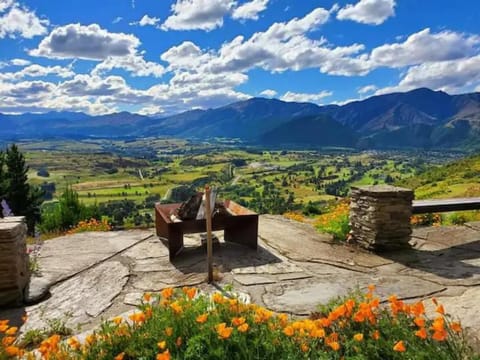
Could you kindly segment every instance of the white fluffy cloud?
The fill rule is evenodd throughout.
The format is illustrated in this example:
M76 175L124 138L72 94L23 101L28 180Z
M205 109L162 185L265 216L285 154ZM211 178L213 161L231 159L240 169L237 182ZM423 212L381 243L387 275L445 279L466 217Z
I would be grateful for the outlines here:
M49 75L53 75L57 76L61 78L69 78L74 76L75 74L70 67L54 66L44 66L36 64L33 64L26 67L21 70L16 72L12 72L0 73L0 80L7 81L18 81L27 77L37 78L42 77Z
M135 54L131 54L126 56L118 57L111 56L106 59L97 65L92 72L93 74L100 75L115 69L123 69L129 71L134 76L139 76L148 77L146 76L160 77L166 72L163 66L155 62L146 61L141 55Z
M268 4L269 0L251 0L239 6L233 10L232 14L232 18L238 20L242 20L246 19L253 20L258 20L258 14L266 9Z
M364 49L364 45L358 44L342 47L333 47L323 38L316 40L308 39L307 34L317 29L329 19L330 12L322 8L317 8L302 18L295 18L287 22L273 24L264 32L258 32L248 39L238 36L230 42L224 44L213 59L207 65L211 72L234 71L247 71L255 67L274 72L281 72L287 70L299 71L308 68L319 68L321 72L338 75L344 75L363 74L369 71L369 65L366 57L356 58L351 57Z
M377 90L379 88L375 85L368 85L363 87L362 86L359 90L358 88L358 94L362 95L366 94L371 93Z
M111 56L123 56L135 54L140 42L138 38L132 35L123 33L112 33L102 28L97 24L93 24L86 26L78 24L70 24L56 28L46 37L41 41L37 49L30 51L31 55L51 58L62 59L74 58L92 60L104 60Z
M472 57L455 60L435 62L429 62L409 68L407 72L397 86L388 87L378 90L376 94L382 94L399 91L406 91L421 87L427 87L436 90L441 90L449 92L469 91L470 88L480 83L480 54Z
M168 30L194 30L196 29L210 31L223 25L223 17L230 12L235 5L235 1L231 0L178 0L172 5L171 10L173 14L169 16L163 24L161 29Z
M146 14L140 20L135 22L131 22L130 25L138 25L143 27L146 26L158 26L158 25L160 22L160 18L155 17L151 17Z
M281 100L293 102L307 102L320 103L324 98L329 97L334 94L330 91L322 91L319 93L300 93L292 92L288 91L288 92L284 94L281 98Z
M444 31L432 34L429 28L427 28L411 35L402 43L386 44L372 50L370 58L373 63L378 66L399 67L418 64L426 62L431 62L456 59L465 57L473 54L477 52L477 48L480 43L480 36L476 35L470 35L449 31Z
M157 115L163 113L164 113L164 111L162 107L157 105L151 105L143 108L138 111L138 114L143 115L149 116L150 115Z
M161 77L165 71L164 67L156 62L146 61L143 56L138 50L141 41L133 35L122 33L113 33L101 28L98 24L93 24L86 26L78 24L70 24L65 26L55 28L51 33L40 42L38 48L30 51L30 55L58 59L80 59L102 61L94 69L92 73L96 75L103 74L114 69L123 69L129 72L134 76L146 76Z
M9 37L14 38L18 36L25 38L32 38L46 33L49 22L47 19L40 19L35 13L24 6L21 6L15 2L10 0L0 0L0 39L8 36Z
M261 92L260 93L261 96L263 96L271 98L275 97L277 95L277 91L276 91L272 89L267 89Z
M361 0L354 5L349 4L339 10L337 14L337 19L342 20L350 20L362 23L376 25L382 24L387 19L395 14L394 7L395 9L395 0Z

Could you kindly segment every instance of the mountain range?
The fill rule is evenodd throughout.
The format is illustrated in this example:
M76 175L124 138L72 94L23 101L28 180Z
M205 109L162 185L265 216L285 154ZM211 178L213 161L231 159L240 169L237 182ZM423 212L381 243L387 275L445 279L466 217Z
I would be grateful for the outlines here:
M453 95L424 88L420 88L409 92L380 95L342 105L332 105L320 106L309 103L286 102L275 99L254 98L214 109L189 111L166 117L151 117L125 112L96 116L72 112L52 112L41 114L28 113L17 115L0 114L0 139L48 138L53 137L73 138L96 137L157 137L162 136L203 139L216 138L237 138L249 143L272 146L284 146L288 145L317 147L332 146L370 148L474 148L480 140L480 93Z

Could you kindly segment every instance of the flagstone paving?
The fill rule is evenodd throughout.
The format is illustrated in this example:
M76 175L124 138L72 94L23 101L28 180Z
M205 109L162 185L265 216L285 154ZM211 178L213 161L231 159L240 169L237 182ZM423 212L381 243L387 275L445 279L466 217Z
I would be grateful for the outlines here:
M352 246L334 243L329 235L319 234L310 225L299 223L279 216L263 215L259 222L259 247L257 251L232 243L225 243L221 232L216 233L221 242L214 247L215 276L219 285L233 284L234 289L252 300L273 310L301 316L315 311L317 306L356 288L364 289L371 283L377 284L377 293L384 298L393 293L404 299L424 299L434 296L444 303L447 310L460 318L474 336L480 336L480 222L466 224L462 226L421 228L414 231L411 242L412 249L389 253L373 254ZM43 327L47 318L62 318L76 331L92 329L104 319L130 311L138 304L143 293L159 291L166 287L198 286L204 292L214 292L218 287L206 284L206 252L198 235L185 235L185 249L174 262L170 262L164 240L154 236L154 229L101 233L85 233L61 237L47 241L42 248L38 260L41 277L32 277L30 290L34 302L46 292L46 298L33 305L15 309L0 309L0 319L7 318L18 324L22 315L27 313L28 320L21 330Z

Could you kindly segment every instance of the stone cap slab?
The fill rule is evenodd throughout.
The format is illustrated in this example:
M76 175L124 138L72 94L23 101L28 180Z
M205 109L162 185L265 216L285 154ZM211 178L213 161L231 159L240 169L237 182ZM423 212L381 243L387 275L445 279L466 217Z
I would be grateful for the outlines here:
M358 195L358 194L370 196L381 197L400 197L413 198L414 194L413 190L405 188L388 185L369 185L365 186L351 186L352 195Z

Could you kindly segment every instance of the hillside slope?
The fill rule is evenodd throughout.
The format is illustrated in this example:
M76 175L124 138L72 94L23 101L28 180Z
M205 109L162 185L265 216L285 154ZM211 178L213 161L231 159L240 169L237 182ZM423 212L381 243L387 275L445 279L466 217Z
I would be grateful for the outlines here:
M437 167L428 169L420 174L411 178L402 181L398 185L413 189L415 190L416 199L441 198L465 197L480 196L480 154L462 159Z

